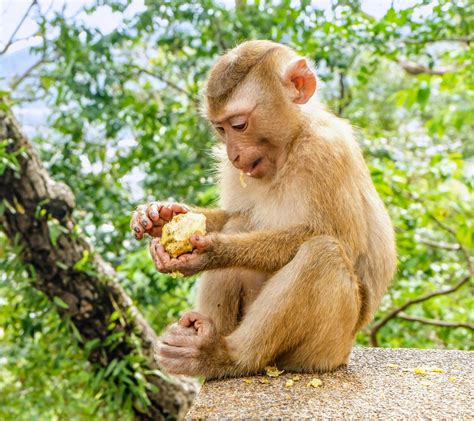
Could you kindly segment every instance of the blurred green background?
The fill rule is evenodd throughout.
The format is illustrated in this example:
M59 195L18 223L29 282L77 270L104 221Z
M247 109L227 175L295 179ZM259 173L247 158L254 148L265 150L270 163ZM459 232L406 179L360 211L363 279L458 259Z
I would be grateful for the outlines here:
M131 240L128 227L130 211L138 204L154 199L170 199L206 206L216 202L212 160L208 152L215 140L198 112L199 93L209 67L220 53L244 40L263 38L287 44L317 63L319 97L335 113L350 120L355 127L377 189L388 208L396 229L399 258L398 273L372 324L357 336L359 345L377 344L386 347L474 349L473 323L474 313L472 254L474 247L474 48L474 3L470 1L391 1L387 0L275 1L50 1L5 1L1 5L0 94L13 97L14 110L53 178L66 182L77 196L76 218L96 250L118 270L121 283L157 331L193 305L194 280L173 279L156 273L144 244ZM0 419L121 419L131 418L130 404L120 396L121 377L112 373L100 376L92 372L84 351L79 348L66 322L58 317L54 305L33 288L14 250L0 233ZM384 320L389 313L414 299L459 285L459 289L412 304ZM7 160L0 147L0 172Z

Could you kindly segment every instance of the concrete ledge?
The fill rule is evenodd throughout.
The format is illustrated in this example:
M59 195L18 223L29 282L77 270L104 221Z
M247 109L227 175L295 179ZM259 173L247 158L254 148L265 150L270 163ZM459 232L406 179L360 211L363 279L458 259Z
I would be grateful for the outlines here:
M427 418L474 419L474 352L460 351L369 348L355 348L348 366L331 373L315 375L304 374L299 381L293 381L293 385L284 385L296 375L285 373L275 378L259 376L208 382L203 386L186 418L194 419L277 418L360 418L383 419L404 418ZM322 383L318 388L307 385L314 378L320 379Z

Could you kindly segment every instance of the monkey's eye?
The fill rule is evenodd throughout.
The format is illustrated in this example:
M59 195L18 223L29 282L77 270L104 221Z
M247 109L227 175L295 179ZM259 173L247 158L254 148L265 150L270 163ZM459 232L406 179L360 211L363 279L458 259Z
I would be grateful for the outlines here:
M223 134L224 134L225 131L223 127L221 126L214 126L214 127L218 133Z
M244 131L247 127L247 122L242 122L244 123L233 124L232 127L234 130L239 131Z

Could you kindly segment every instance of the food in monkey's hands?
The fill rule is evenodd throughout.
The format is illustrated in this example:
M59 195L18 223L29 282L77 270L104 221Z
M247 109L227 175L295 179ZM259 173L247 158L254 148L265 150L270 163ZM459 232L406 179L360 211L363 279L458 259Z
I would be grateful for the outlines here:
M191 236L196 235L206 235L206 219L205 215L199 213L189 212L184 214L179 214L173 217L171 221L167 223L163 226L162 234L160 242L171 257L175 258L182 254L192 251L194 247L190 241Z

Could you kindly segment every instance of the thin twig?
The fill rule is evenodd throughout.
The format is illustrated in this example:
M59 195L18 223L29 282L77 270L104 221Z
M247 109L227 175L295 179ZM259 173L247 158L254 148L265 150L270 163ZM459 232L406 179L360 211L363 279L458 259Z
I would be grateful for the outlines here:
M32 97L12 97L12 101L16 104L27 103L33 103L37 101L43 101L47 98L48 94L49 93L45 92L41 95Z
M44 63L45 63L45 55L43 54L41 58L30 66L23 74L13 79L10 85L11 90L13 90L17 88L31 73L34 70L39 66Z
M427 239L417 237L416 240L420 243L430 246L430 247L442 249L456 251L460 250L462 248L458 245L460 244L456 244L445 242L438 242Z
M33 0L25 13L10 37L6 44L0 52L0 55L3 55L9 48L14 42L14 38L16 34L23 24L25 20L29 14L33 6L37 4L37 0Z
M343 72L339 72L339 85L340 97L338 103L338 115L341 116L345 109L348 107L352 100L352 93L350 89L346 84L346 81L345 76Z
M417 322L425 324L437 326L441 327L458 328L464 328L474 330L474 324L459 322L460 323L453 322L449 322L441 320L435 319L429 319L408 315L405 313L401 313L397 315L397 317L404 320Z
M469 44L474 40L474 38L470 37L440 37L442 38L438 38L416 39L404 39L403 42L407 44L426 44L442 42L451 42Z
M464 277L456 284L448 288L432 292L415 298L407 301L403 304L389 312L389 313L375 324L373 326L370 333L370 341L372 346L378 346L377 334L382 327L386 325L389 321L398 316L401 312L405 310L412 305L417 304L438 296L445 295L455 292L470 280L472 275L469 274Z
M155 78L164 83L175 90L183 94L188 97L191 101L196 102L197 100L192 94L178 85L173 82L166 79L160 75L157 74L145 68L144 68L137 66L131 66L135 69L140 73L144 73Z
M411 61L402 59L397 57L396 61L406 72L412 75L427 74L432 75L436 75L441 76L447 73L451 73L456 71L456 69L452 67L443 67L431 68L425 65Z
M459 246L459 249L462 253L466 262L471 277L474 277L474 267L472 262L472 258L469 252L465 246L458 240L456 232L453 228L441 221L434 215L430 211L429 217L441 228L447 232L451 234L451 235L456 241Z

